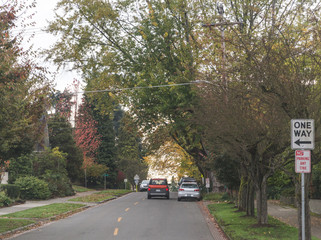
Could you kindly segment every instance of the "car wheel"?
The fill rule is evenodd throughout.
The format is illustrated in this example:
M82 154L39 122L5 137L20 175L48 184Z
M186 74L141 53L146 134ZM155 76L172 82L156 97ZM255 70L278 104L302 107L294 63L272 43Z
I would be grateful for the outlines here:
M181 201L181 198L176 199L179 201Z
M148 199L151 199L151 195L148 195Z
M169 199L169 195L168 194L167 199Z

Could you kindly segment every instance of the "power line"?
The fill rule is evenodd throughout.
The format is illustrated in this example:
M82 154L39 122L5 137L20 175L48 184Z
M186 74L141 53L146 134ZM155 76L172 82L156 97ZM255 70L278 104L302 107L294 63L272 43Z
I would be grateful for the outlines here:
M192 81L194 82L182 83L173 84L161 85L150 86L140 87L122 88L116 88L100 90L86 91L76 92L76 94L96 93L107 92L114 92L130 90L148 89L155 88L173 87L174 86L183 86L195 84L202 82L200 81Z

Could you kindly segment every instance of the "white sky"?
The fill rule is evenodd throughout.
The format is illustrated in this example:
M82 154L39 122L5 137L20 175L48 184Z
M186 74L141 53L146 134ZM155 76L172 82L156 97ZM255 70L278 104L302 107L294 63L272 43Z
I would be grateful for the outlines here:
M30 43L26 43L26 46L33 45L34 50L44 49L48 49L55 41L55 37L53 35L45 33L42 29L43 29L48 25L48 21L54 19L54 9L58 1L59 0L37 0L36 8L32 8L30 11L35 14L31 20L37 24L35 26L31 26L26 28L26 38L31 36L32 33L34 33L34 37L32 38ZM74 79L81 80L80 75L76 72L72 72L67 69L63 70L62 68L55 76L56 89L62 91L68 86L71 86ZM56 67L52 64L48 63L44 63L43 58L42 60L40 56L36 61L36 62L43 66L49 67L49 70L53 72L56 71ZM34 1L32 0L27 0L28 4ZM51 79L53 77L47 76Z

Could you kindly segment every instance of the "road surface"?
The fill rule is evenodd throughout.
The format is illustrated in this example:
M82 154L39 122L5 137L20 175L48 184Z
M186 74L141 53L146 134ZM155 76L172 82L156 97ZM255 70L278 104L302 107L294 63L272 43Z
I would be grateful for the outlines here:
M124 240L148 240L213 240L212 235L196 201L177 201L177 193L171 193L170 199L160 198L153 198L148 201L146 192L129 194L115 200L91 208L64 219L50 223L37 229L26 232L10 239L21 240L71 240L75 239L80 240L98 240L102 239L107 240L111 239Z

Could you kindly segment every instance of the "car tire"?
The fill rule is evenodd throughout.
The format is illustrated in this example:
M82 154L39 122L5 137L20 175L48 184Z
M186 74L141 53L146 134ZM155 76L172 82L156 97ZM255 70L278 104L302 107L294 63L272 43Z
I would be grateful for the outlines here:
M181 198L176 199L179 201L181 201Z
M148 199L151 199L151 195L148 195Z
M171 197L168 195L167 198L168 199Z

